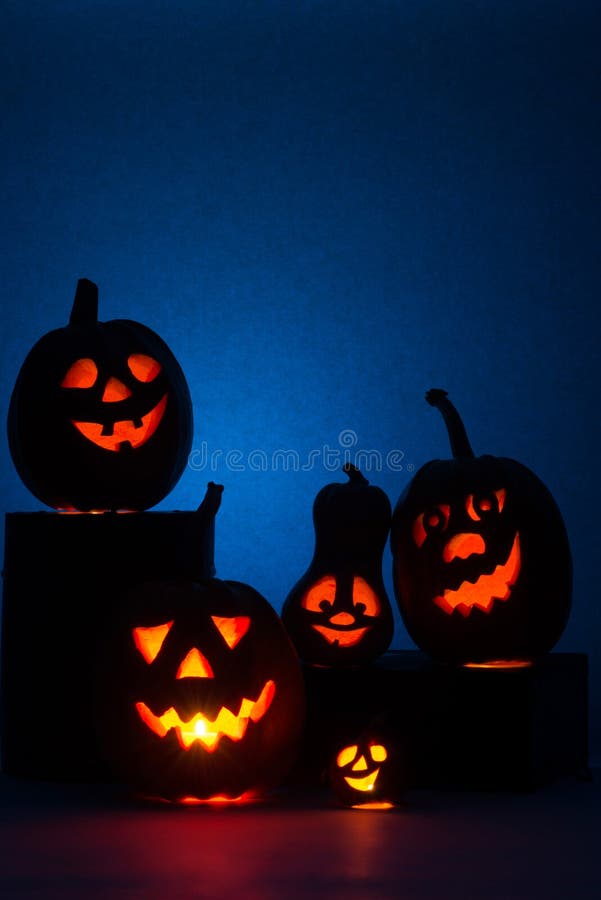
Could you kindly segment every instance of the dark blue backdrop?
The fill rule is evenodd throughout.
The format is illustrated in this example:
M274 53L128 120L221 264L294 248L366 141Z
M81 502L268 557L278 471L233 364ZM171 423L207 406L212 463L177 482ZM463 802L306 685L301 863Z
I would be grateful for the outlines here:
M591 652L593 755L601 755L600 618L597 592L600 495L595 473L598 449L599 243L599 7L591 0L448 1L172 0L7 0L2 22L2 213L5 219L2 273L2 415L20 363L40 334L66 322L77 276L88 276L101 287L101 318L133 317L157 329L173 348L189 378L196 413L195 460L163 507L193 508L211 478L227 485L218 525L218 573L255 584L279 608L288 589L305 568L312 550L311 504L318 487L333 478L324 450L374 451L371 478L396 499L414 466L448 451L442 423L422 399L429 386L446 386L464 414L475 450L514 456L534 468L549 485L565 514L575 558L575 607L560 649ZM7 510L39 508L16 476L2 441L2 507ZM278 449L296 453L287 472L273 460ZM395 646L411 645L399 622Z

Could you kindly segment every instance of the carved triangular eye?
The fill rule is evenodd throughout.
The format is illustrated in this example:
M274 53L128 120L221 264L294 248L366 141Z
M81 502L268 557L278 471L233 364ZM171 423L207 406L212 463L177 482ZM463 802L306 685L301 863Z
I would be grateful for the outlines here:
M245 635L250 627L251 621L250 617L243 616L233 617L227 617L211 616L212 620L230 649L233 649Z
M172 627L174 620L157 626L147 627L138 627L131 630L136 647L143 657L146 662L150 664L157 656L167 635Z

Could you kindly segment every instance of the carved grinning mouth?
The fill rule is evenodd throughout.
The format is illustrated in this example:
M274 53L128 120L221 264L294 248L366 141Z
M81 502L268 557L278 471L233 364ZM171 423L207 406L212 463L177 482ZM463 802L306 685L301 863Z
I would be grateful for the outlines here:
M197 741L209 752L213 752L217 747L221 738L226 737L233 741L241 741L251 721L256 723L263 717L271 705L276 689L274 681L268 680L255 701L243 697L237 715L226 707L221 707L215 719L211 720L199 712L186 721L181 718L173 706L168 709L160 716L155 715L144 702L136 703L137 712L144 723L161 738L174 728L181 747L186 751Z
M126 420L116 421L108 425L94 422L84 422L72 420L73 424L84 437L99 447L111 451L116 452L128 445L134 449L144 444L153 434L162 420L167 404L167 394L164 394L160 401L144 416L136 420Z
M372 791L380 770L379 767L377 769L365 776L356 778L357 777L344 776L344 779L352 789L359 791Z
M370 626L361 627L357 627L355 615L345 611L334 614L329 620L329 626L312 623L312 627L319 633L331 644L337 644L342 647L353 646L361 641L364 635L369 629Z
M485 573L479 576L475 583L465 580L456 590L446 589L443 594L435 597L433 602L449 615L456 611L465 618L470 615L474 606L487 613L491 611L495 600L506 601L511 594L511 590L518 578L521 566L521 558L519 536L517 532L506 562L496 566L492 573Z
M318 632L331 644L337 644L340 646L352 646L360 642L364 635L369 629L369 627L346 629L336 628L313 624L312 627Z

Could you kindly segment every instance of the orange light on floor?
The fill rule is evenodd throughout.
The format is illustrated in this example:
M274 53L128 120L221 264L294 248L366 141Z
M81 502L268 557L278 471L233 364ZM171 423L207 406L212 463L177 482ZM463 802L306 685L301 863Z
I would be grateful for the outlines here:
M245 793L235 798L219 795L207 798L200 798L192 796L181 797L177 802L180 805L190 806L209 805L241 805L251 802L255 799L253 795L249 793Z
M391 809L395 806L391 803L386 801L381 801L383 802L378 802L355 804L351 807L352 809L367 810L386 810Z
M493 660L482 662L471 662L462 664L464 668L485 669L519 669L533 667L533 661L529 660L522 660L516 659L514 660Z

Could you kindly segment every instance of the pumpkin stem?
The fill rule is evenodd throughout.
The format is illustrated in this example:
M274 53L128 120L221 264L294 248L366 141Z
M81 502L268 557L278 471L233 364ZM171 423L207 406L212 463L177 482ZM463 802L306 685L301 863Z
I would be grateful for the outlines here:
M224 486L209 481L205 495L197 510L198 513L204 516L209 520L215 517L220 507Z
M454 458L474 458L474 454L468 438L464 424L456 408L448 398L446 390L433 388L426 392L425 398L428 403L439 410L443 417L448 432L451 448Z
M351 484L360 485L358 484L368 485L369 482L357 467L350 463L345 463L343 466L343 471L349 478Z
M209 481L204 498L197 510L196 514L204 518L205 537L204 548L204 571L198 574L199 580L203 580L207 577L211 578L215 576L216 572L214 560L214 544L215 528L214 530L215 517L220 507L223 489L223 485L219 485Z
M83 278L78 280L75 296L69 322L70 325L79 325L97 322L98 316L98 289L97 285L88 279Z

